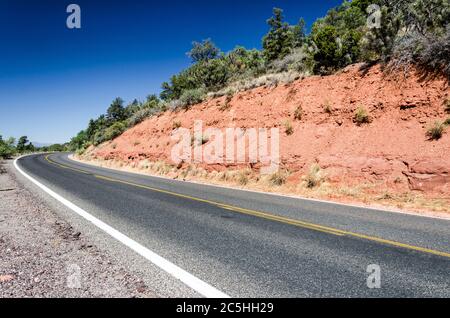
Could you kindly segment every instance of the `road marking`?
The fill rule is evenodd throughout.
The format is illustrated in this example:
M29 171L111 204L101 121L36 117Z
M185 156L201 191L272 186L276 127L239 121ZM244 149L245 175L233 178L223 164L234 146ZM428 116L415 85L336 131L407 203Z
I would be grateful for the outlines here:
M70 167L62 164L57 163L49 159L49 156L51 155L46 155L45 158L46 161L50 163L58 166L62 168L71 170L85 174L91 174L87 172L79 169Z
M373 236L342 230L330 227L283 217L264 212L248 209L246 209L222 203L195 197L174 192L151 187L121 180L98 175L93 176L97 178L112 182L120 183L136 187L150 190L156 192L163 193L200 202L206 203L226 209L235 212L254 216L296 226L339 236L349 236L384 244L400 248L407 249L443 257L450 258L450 253L435 250L394 241L380 238ZM54 161L50 160L48 161L52 163Z
M67 207L111 236L143 257L169 274L182 282L200 294L208 298L229 298L231 297L212 286L189 273L140 244L82 209L47 187L24 172L18 165L17 161L23 157L19 157L14 162L14 167L25 177L49 195Z
M335 235L341 236L345 235L338 230L333 229L309 223L288 218L274 215L263 212L241 208L213 201L202 199L195 197L164 190L147 186L125 181L102 176L98 175L94 175L96 178L112 182L120 183L153 191L183 198L216 206L220 208L243 214L251 215L257 217L291 225L299 227L306 228Z

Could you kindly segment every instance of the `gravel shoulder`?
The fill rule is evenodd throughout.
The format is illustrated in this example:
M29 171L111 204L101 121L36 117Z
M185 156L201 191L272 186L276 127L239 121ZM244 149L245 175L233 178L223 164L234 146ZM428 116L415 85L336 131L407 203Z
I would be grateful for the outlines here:
M98 247L85 236L60 217L43 201L24 187L17 179L12 171L13 167L11 162L5 162L0 172L0 297L127 297L156 297L156 293L149 288L141 278L108 254L108 252Z

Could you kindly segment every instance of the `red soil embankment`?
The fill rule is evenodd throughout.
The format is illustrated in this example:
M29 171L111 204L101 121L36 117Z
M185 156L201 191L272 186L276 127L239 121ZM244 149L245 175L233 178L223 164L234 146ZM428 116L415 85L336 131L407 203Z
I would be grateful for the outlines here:
M394 193L417 190L429 195L448 198L450 191L450 127L439 140L430 140L426 135L427 128L437 120L444 120L448 117L442 103L450 97L448 85L442 80L420 82L415 75L407 76L386 77L377 65L364 73L359 70L360 65L353 65L334 75L323 77L315 76L275 87L261 87L234 95L227 108L222 106L226 103L226 97L212 99L183 111L173 112L169 111L157 117L151 118L129 130L113 141L89 150L85 158L117 159L128 162L142 160L171 162L171 150L175 143L170 138L175 126L193 129L194 120L203 120L205 129L209 127L225 128L230 127L253 128L265 128L280 127L281 137L280 150L282 166L292 172L287 183L297 183L315 162L325 171L329 182L339 186L373 182L380 191L388 190ZM354 112L359 107L365 108L370 116L370 123L358 125L354 122ZM291 123L293 130L291 135L286 134L284 124L287 120ZM295 119L295 111L300 105L303 113L301 120ZM202 165L209 170L226 168L225 164L209 166Z

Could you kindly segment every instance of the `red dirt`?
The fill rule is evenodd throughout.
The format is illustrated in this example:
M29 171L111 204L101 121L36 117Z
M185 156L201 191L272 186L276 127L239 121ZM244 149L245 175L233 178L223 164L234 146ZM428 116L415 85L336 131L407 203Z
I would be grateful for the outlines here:
M192 107L188 111L167 112L157 117L149 119L126 132L114 140L90 151L90 155L104 159L119 159L125 161L145 160L170 162L171 149L174 144L170 137L174 127L174 122L180 122L182 127L192 129L194 120L204 120L204 129L211 127L271 128L280 127L281 142L280 147L282 165L293 173L287 182L298 182L314 163L318 163L321 168L325 170L330 182L337 185L356 185L362 183L377 183L377 190L388 190L394 193L417 190L429 195L448 197L450 190L450 127L440 140L430 141L426 135L427 128L437 120L444 120L449 116L444 112L443 102L450 97L448 86L444 80L420 82L415 75L408 76L385 77L379 66L373 67L364 74L359 70L360 65L353 65L334 75L323 77L315 76L275 87L263 87L235 94L226 110L220 109L225 103L225 97L212 99ZM355 110L360 106L364 107L370 115L370 123L358 125L353 120ZM282 123L288 119L293 125L293 134L288 136ZM302 120L294 119L294 111L300 104L303 110ZM227 165L216 165L204 168L221 170ZM332 109L331 114L323 110L327 102Z

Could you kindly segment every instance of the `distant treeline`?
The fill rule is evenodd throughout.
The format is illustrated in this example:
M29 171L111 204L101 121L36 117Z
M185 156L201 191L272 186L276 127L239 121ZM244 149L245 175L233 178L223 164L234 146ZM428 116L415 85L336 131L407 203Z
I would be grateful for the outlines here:
M5 140L3 138L0 134L0 159L8 159L16 155L37 152L39 151L44 152L54 152L52 151L60 152L68 150L68 144L54 144L49 146L41 147L36 147L29 141L27 136L23 136L19 138L17 142L15 138L11 137Z
M170 109L186 108L210 97L226 95L230 96L239 91L263 85L276 85L280 82L289 82L304 76L315 74L327 75L354 63L363 62L368 66L381 62L386 71L401 70L407 75L411 66L420 71L424 78L440 76L450 79L450 6L448 0L355 0L346 2L328 12L326 16L315 21L308 35L305 31L305 23L302 18L294 26L284 21L282 9L273 9L273 16L267 21L269 30L262 40L262 50L253 49L249 50L239 46L230 52L224 53L209 39L193 43L192 50L188 54L192 61L191 66L172 76L169 81L163 83L160 96L152 95L144 101L135 100L126 106L120 97L114 100L105 114L94 120L90 120L88 127L71 140L69 146L71 150L83 151L90 145L96 145L119 136L127 129L152 116Z

